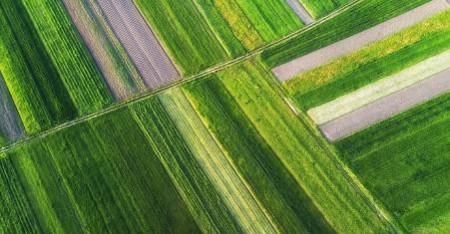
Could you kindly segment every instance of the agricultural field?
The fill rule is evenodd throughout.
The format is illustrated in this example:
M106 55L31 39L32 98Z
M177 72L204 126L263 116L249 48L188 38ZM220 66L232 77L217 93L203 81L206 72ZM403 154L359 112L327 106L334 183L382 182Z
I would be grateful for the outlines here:
M283 0L272 0L268 2L259 0L253 1L234 0L230 1L218 0L191 0L187 1L175 0L166 1L160 0L135 0L138 7L152 26L164 45L168 48L169 52L184 73L189 75L211 66L241 55L246 51L254 49L300 28L302 24L300 20Z
M382 233L448 233L450 229L450 173L450 1L443 0L92 0L1 0L0 5L0 233Z
M336 143L337 148L344 159L367 186L390 211L397 217L408 232L439 233L444 233L449 230L449 200L450 188L448 184L449 177L448 168L450 160L450 146L449 130L450 116L448 111L450 107L450 95L447 94L410 110Z

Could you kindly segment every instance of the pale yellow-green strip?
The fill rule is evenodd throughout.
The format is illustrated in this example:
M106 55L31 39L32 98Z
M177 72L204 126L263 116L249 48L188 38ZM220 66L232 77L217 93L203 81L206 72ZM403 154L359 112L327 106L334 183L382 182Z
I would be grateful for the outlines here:
M246 16L239 7L234 0L214 0L214 4L233 31L235 35L247 50L252 50L264 44L264 41L253 26Z
M180 132L197 160L218 190L223 196L225 202L236 217L244 231L251 233L275 233L277 232L263 209L256 200L233 166L216 143L214 139L203 124L193 108L180 89L176 88L169 91L160 96L160 100L164 105L169 115L175 123Z
M330 121L351 112L375 101L399 91L407 87L417 83L450 68L450 50L428 59L418 64L366 86L359 89L320 106L313 108L308 111L308 115L313 119L315 123L319 125Z

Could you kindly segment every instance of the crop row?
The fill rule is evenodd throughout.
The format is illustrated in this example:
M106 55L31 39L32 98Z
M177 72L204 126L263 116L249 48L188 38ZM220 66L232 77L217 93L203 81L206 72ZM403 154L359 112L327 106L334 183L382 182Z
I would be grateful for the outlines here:
M319 1L313 0L295 0L301 2L314 18L319 18L324 16L328 14L338 8L346 4L351 1L355 1L353 0L323 0Z
M450 94L442 96L376 125L339 142L336 145L342 156L366 185L400 221L408 231L413 232L417 231L428 232L444 232L448 227L448 205L450 190L447 181L449 180L448 165L450 158L448 131L450 127L450 116L448 110L450 106Z

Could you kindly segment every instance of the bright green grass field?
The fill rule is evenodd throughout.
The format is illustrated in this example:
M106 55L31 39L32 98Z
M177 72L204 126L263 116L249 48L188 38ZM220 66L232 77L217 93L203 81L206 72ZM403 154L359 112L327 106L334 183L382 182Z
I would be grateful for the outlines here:
M51 126L56 123L65 121L76 116L77 112L74 104L70 97L68 92L58 75L57 71L51 59L37 33L24 7L20 1L10 0L5 0L0 2L0 66L5 81L27 132L32 133Z
M332 18L325 21L307 31L303 32L283 43L267 50L262 55L262 60L272 68L318 49L326 46L355 34L387 20L423 4L431 0L365 0L359 2L351 7Z
M380 41L374 43L360 50L333 61L328 64L322 66L300 75L291 80L287 81L284 85L288 91L302 109L307 110L313 107L326 103L369 84L407 68L420 62L450 49L450 11L447 11L394 35Z
M20 232L24 233L37 232L51 233L60 232L72 233L89 232L97 233L106 231L124 233L198 232L197 226L166 170L165 166L159 159L160 152L148 142L146 133L141 131L140 125L133 121L132 113L125 108L106 116L72 127L38 140L33 140L22 146L10 151L0 159L0 207L1 219L0 232L5 233Z
M319 18L324 16L328 14L338 8L346 4L352 0L297 0L301 2L314 18Z
M399 220L409 232L438 233L447 233L450 229L450 186L448 182L450 178L449 168L450 162L450 137L449 133L450 125L450 93L440 97L394 117L339 142L336 145L344 159L367 186Z

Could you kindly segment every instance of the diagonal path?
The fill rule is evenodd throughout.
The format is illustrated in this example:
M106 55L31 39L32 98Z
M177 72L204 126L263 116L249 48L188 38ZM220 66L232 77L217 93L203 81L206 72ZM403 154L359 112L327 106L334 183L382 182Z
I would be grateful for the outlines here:
M305 8L300 2L299 0L286 0L288 4L298 17L307 25L308 25L314 22L314 20L307 10Z

